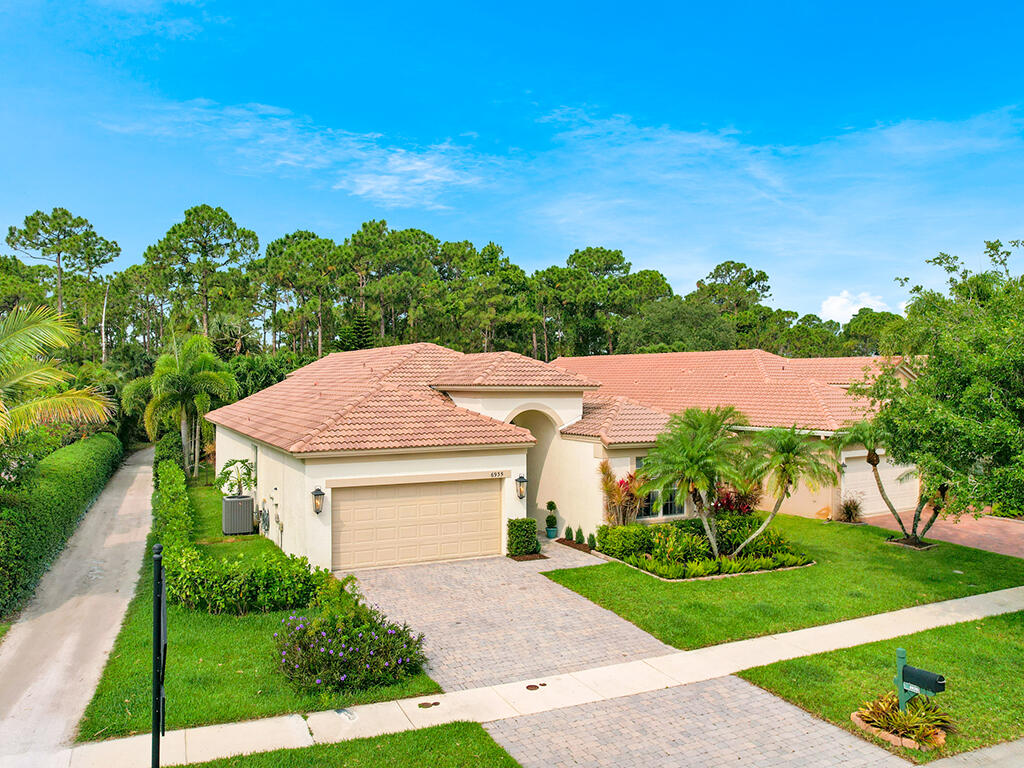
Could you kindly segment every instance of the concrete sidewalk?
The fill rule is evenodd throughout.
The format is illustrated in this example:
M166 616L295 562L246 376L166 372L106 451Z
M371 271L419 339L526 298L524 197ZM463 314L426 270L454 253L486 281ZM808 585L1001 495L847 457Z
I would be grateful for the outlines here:
M52 568L44 575L31 601L0 645L0 766L14 761L13 755L21 755L19 764L45 766L46 761L26 762L29 749L40 754L70 744L78 723L96 687L134 591L151 519L150 507L152 448L132 454L113 476L83 520Z
M311 714L304 720L297 715L169 732L163 742L164 764L185 764L242 754L382 735L456 721L491 722L713 680L754 666L900 636L955 623L1024 610L1024 586L826 625L585 670L418 698L386 702ZM88 744L48 755L51 764L58 768L145 767L149 762L149 735ZM879 748L879 759L890 756ZM826 730L834 727L818 720Z

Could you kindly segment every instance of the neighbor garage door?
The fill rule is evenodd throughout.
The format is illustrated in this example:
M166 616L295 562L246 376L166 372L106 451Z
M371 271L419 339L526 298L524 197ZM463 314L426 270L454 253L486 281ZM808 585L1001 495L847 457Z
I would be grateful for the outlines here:
M501 554L501 537L500 480L485 479L442 482L334 488L332 492L332 561L334 569L341 569L420 562Z
M861 498L863 514L868 515L889 511L879 493L870 465L864 457L852 457L846 459L846 466L843 476L843 487L844 495L852 495ZM907 467L890 464L883 456L879 466L879 474L886 492L898 511L903 511L916 505L918 484L916 478L910 478L902 482L898 479L906 472Z

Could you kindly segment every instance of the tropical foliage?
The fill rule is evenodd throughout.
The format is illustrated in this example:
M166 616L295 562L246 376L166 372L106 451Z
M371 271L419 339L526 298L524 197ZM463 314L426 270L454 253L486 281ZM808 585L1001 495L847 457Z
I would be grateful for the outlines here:
M608 460L604 459L599 466L601 485L605 507L605 520L612 525L624 525L634 521L643 501L643 497L640 491L640 482L637 477L636 473L629 473L624 477L620 478L616 476Z
M162 425L173 425L179 429L183 455L183 466L191 469L194 477L198 474L201 445L202 417L212 409L216 403L229 401L236 395L237 383L227 366L216 356L209 338L197 335L191 337L179 346L176 339L172 340L170 350L157 359L152 376L136 379L126 386L122 395L123 408L130 414L142 414L143 423L150 439L156 439Z

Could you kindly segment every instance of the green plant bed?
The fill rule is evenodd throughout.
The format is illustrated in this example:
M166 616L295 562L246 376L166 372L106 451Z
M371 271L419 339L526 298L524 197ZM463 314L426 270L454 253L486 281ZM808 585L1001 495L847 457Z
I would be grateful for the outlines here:
M1024 737L1024 698L1020 694L1020 661L1024 656L1024 611L933 629L903 637L777 663L740 672L740 676L822 718L915 762L928 762L936 758ZM910 665L945 674L948 688L933 701L951 717L955 730L947 735L945 746L928 753L895 747L856 728L849 715L867 701L892 688L897 647L906 648Z
M348 768L417 768L428 765L432 768L475 768L480 765L489 768L515 768L520 765L499 746L479 724L460 722L372 738L359 739L331 745L323 745L228 758L200 764L195 768L308 768L312 766L344 766Z
M773 523L795 549L818 563L815 567L771 572L750 577L665 583L618 562L549 572L545 575L628 620L672 646L688 649L807 627L1024 584L1024 560L945 543L923 552L884 544L892 532L871 526L837 526L816 520L780 515Z
M620 562L663 580L672 581L681 581L697 579L714 579L741 575L765 573L775 570L803 567L814 564L809 557L795 554L782 553L769 557L745 557L712 559L708 558L693 561L669 562L658 560L645 556L628 556Z
M168 605L169 655L167 665L168 729L236 721L288 713L314 711L438 692L441 688L423 672L396 685L340 695L302 694L294 691L285 678L274 669L275 653L273 634L291 612L253 613L242 616L223 614L215 615ZM78 739L84 741L122 736L149 731L151 684L152 583L151 560L147 553L135 595L98 686L80 724Z

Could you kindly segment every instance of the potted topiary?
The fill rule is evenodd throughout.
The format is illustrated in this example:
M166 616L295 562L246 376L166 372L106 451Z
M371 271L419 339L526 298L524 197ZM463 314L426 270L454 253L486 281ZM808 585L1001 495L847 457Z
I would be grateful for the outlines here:
M554 501L548 500L546 507L549 513L546 517L546 535L548 539L555 539L558 535L556 511L557 513L557 507Z
M235 459L226 462L217 478L218 486L225 495L222 501L222 534L229 535L252 534L254 530L254 498L244 493L255 488L255 474L253 462L247 459Z

